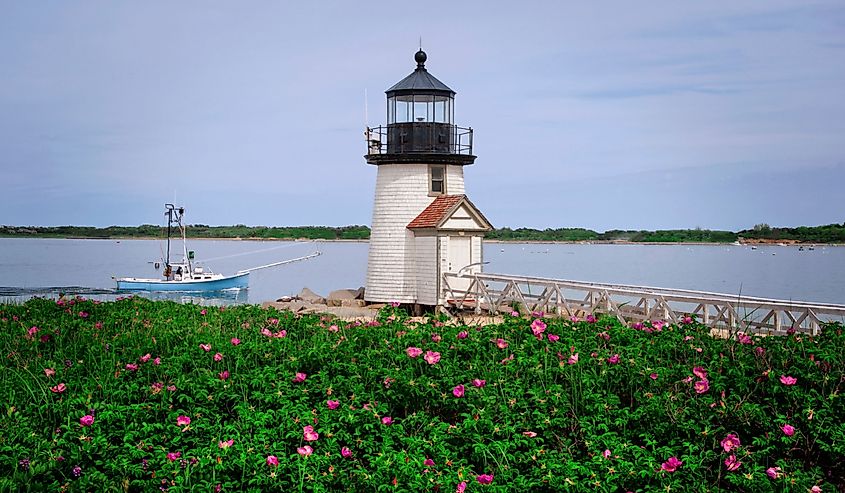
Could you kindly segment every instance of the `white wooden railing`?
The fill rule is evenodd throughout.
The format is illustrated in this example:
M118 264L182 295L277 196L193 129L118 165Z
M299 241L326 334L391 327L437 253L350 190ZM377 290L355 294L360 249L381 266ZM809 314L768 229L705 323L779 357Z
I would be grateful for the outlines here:
M830 321L845 321L845 305L781 300L689 290L615 284L609 284L485 273L472 273L461 275L448 273L443 275L443 292L446 308L457 310L473 310L477 313L495 314L516 306L525 311L572 317L583 317L589 314L605 313L614 315L622 323L661 320L673 323L681 323L684 317L693 316L700 322L716 330L742 331L756 334L783 335L791 328L803 332L817 334L822 323ZM467 286L464 290L452 286Z

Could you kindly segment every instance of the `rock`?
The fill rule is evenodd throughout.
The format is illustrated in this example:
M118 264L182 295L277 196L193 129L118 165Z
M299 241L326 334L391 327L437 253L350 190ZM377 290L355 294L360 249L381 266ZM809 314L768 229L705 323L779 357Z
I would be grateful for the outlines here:
M316 304L326 304L326 299L315 293L305 286L297 296L297 299L311 303Z
M349 289L344 289L332 291L327 298L327 305L335 307L342 306L354 306L354 305L343 304L351 300L363 299L363 292L364 288L358 288L357 290Z

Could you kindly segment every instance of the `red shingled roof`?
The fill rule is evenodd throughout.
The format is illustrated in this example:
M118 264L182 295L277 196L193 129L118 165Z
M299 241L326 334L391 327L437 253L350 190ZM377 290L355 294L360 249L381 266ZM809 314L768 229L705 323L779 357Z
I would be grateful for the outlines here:
M425 209L406 226L410 229L421 228L435 228L452 210L461 200L465 199L465 195L440 195Z

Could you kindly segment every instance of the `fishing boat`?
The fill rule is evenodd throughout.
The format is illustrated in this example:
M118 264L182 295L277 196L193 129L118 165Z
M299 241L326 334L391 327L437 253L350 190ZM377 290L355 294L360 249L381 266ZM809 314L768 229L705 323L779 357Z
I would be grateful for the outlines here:
M249 271L244 271L228 276L213 272L199 265L195 265L194 258L194 252L187 250L185 227L183 223L184 207L176 207L172 204L165 204L167 220L168 219L166 256L163 260L164 268L161 278L116 277L117 289L131 291L182 291L186 292L205 291L215 291L244 289L248 287ZM174 226L178 227L182 240L182 259L177 261L171 259L171 242Z

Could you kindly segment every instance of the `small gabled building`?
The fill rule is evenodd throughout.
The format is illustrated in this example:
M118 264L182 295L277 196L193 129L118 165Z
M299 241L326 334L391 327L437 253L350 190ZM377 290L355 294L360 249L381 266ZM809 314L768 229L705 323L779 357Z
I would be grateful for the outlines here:
M483 234L493 228L490 223L465 195L443 195L438 197L406 226L414 236L414 270L416 274L417 303L422 305L443 306L449 301L442 273L477 272L481 270L483 259ZM469 280L452 278L448 281L450 289L465 290L469 284Z
M424 65L428 57L421 49L414 56L418 68L387 91L387 125L366 129L367 151L366 162L378 166L368 259L365 300L372 302L398 302L408 304L436 306L446 303L443 274L481 271L483 233L492 229L490 224L465 195L463 166L472 165L477 157L472 152L472 129L454 125L454 91L428 72Z

